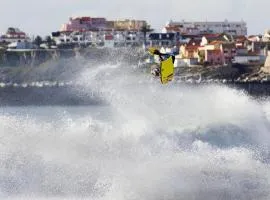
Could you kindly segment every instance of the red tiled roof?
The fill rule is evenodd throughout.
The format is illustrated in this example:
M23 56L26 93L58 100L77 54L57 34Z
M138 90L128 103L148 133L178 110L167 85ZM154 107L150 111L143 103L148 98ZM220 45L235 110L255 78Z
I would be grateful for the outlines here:
M12 35L25 35L23 36L27 35L23 32L10 32L7 34Z
M212 53L213 54L220 54L221 52L221 50L220 49L217 49L213 50L205 50Z
M199 46L201 42L201 39L192 39L186 44L189 45L195 45Z
M178 27L166 27L164 28L168 31L171 31L180 32L180 28Z
M99 17L94 17L96 18L92 18L92 20L105 20L105 18Z
M83 21L90 21L92 19L89 17L81 17L80 19Z
M216 40L212 41L208 44L213 45L223 44L224 42L219 40Z
M187 45L186 48L188 50L194 50L198 49L199 45Z
M202 36L206 37L207 39L210 38L217 38L221 36L220 34L203 34Z
M113 40L113 35L109 34L107 35L105 35L105 40Z
M241 35L239 36L235 36L235 40L238 41L243 41L247 40L246 36Z

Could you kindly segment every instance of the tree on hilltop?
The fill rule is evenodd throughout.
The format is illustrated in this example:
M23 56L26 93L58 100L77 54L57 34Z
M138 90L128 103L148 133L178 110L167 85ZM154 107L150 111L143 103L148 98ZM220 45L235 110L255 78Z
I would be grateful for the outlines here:
M53 38L52 40L51 36L46 36L45 39L46 44L50 47L51 45L52 47L53 42Z
M39 47L40 47L40 46L42 43L43 42L41 36L37 35L39 36L36 36L33 43Z

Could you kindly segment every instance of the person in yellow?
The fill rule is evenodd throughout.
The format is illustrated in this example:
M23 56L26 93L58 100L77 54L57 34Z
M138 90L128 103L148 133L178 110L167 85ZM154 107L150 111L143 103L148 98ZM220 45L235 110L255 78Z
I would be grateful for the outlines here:
M161 78L161 82L163 83L167 83L167 82L172 80L173 76L173 72L175 57L173 54L167 53L162 53L157 49L153 48L149 48L148 50L150 54L154 55L158 55L160 60L160 66L157 67L152 70L151 73L155 76L157 76ZM162 72L163 74L160 73Z

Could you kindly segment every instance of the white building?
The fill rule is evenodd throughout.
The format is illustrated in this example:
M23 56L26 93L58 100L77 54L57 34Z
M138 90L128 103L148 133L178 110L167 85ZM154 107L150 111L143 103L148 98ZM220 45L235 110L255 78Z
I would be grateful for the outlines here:
M236 22L231 22L227 20L226 20L222 22L213 22L209 21L201 22L192 22L184 21L185 20L178 22L172 21L168 22L162 31L165 33L170 32L179 32L183 34L189 34L194 35L206 33L225 33L233 35L247 35L247 27L246 22L242 21Z
M27 41L25 42L30 42L30 38L28 37L26 33L17 28L9 27L6 33L6 34L1 35L0 38L0 42L5 42L9 43L18 42Z
M36 47L30 42L26 41L19 41L21 42L16 41L18 42L13 42L8 45L8 49L32 49Z
M234 57L234 61L233 61L234 63L245 64L250 64L259 63L261 64L265 61L261 59L261 56L257 55L242 55L238 56L238 55Z

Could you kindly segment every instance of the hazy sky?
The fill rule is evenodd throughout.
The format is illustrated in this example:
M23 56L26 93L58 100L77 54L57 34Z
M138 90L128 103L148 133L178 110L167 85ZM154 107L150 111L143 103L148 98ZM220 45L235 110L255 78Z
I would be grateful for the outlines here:
M247 22L248 28L248 34L256 34L263 33L265 29L270 29L270 11L269 13L270 4L270 0L180 0L93 0L0 0L0 32L4 33L8 27L13 26L21 29L29 34L34 35L39 34L43 36L48 35L53 31L59 30L62 24L67 22L70 16L81 16L83 15L97 17L105 17L109 20L130 18L135 19L142 19L147 20L158 32L167 21L171 19L177 21L183 20L190 21L222 21L227 18L230 21L239 21L242 19Z

